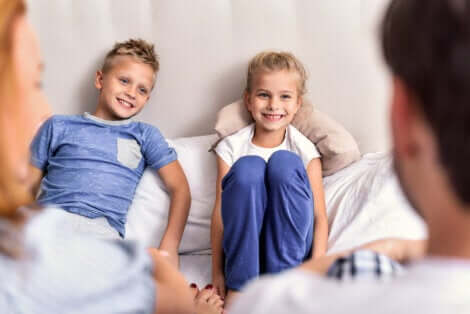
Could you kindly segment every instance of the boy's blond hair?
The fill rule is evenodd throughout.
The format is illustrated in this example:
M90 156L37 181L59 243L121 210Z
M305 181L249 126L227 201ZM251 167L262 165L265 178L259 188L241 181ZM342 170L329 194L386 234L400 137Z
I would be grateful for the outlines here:
M288 52L264 51L259 53L254 57L251 60L248 67L247 76L247 80L245 90L247 93L251 92L251 86L255 75L259 72L268 72L285 70L290 71L294 71L298 73L299 77L298 91L300 97L306 93L306 87L307 73L302 63L292 54Z
M158 56L154 49L154 45L147 42L147 41L140 39L130 39L124 42L118 42L114 45L113 49L108 52L104 60L102 68L102 72L105 73L112 68L112 63L113 59L117 56L131 56L136 58L140 62L150 65L155 73L157 73L159 69L159 63Z

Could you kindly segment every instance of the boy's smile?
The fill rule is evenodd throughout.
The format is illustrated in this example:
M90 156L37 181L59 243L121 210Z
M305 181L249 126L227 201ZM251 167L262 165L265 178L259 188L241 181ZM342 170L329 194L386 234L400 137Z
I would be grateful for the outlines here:
M135 115L140 112L149 98L153 86L155 74L151 66L140 62L131 56L117 56L113 61L114 64L109 71L105 72L98 71L96 75L95 85L100 91L99 102L95 114L97 117L108 120L116 120L127 119Z
M298 88L299 78L297 73L292 71L282 70L283 71L264 72L257 74L254 79L250 92L245 94L245 103L252 116L256 123L256 127L260 127L266 131L275 131L283 129L293 120L294 116L301 104L301 99L298 92Z
M116 98L120 104L127 108L133 108L136 106L131 102L129 102L125 100L118 97Z

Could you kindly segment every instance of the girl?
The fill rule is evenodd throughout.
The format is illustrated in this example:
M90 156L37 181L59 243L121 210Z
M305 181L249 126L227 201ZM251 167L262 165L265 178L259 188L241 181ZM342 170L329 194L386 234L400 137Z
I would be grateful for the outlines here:
M257 54L249 63L244 99L245 104L253 119L254 123L221 141L216 147L218 174L216 186L216 199L212 217L211 236L213 254L212 267L213 285L223 298L227 292L226 305L247 281L263 273L275 273L298 265L308 258L316 258L325 254L327 248L328 226L325 206L320 157L315 145L290 124L302 103L302 97L305 93L306 72L301 62L290 53L268 51Z

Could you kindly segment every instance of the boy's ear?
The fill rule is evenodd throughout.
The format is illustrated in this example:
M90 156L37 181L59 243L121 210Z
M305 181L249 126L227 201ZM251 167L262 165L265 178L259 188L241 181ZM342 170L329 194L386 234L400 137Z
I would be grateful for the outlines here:
M96 72L95 79L95 87L99 90L101 90L103 86L103 74L101 70L99 70Z

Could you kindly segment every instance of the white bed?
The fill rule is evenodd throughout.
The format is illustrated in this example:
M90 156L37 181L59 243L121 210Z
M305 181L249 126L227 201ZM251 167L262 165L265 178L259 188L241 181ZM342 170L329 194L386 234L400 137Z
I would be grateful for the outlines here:
M137 36L154 42L160 57L161 67L154 93L139 118L158 127L169 138L207 134L212 132L217 112L224 106L239 98L243 89L248 59L263 49L276 49L292 51L303 61L309 72L308 96L319 109L341 123L354 137L365 155L359 162L325 179L326 198L330 222L329 252L345 249L373 239L388 236L419 238L425 237L425 228L402 197L392 171L389 155L373 152L386 150L390 143L387 130L388 77L381 59L377 39L377 24L388 1L364 0L295 1L275 0L217 0L182 1L150 0L127 1L123 0L60 0L38 1L28 0L30 19L39 35L45 64L44 87L56 114L80 114L95 108L97 92L93 85L94 75L105 53L115 42ZM215 188L215 158L207 151L216 135L176 139L172 141L190 183L193 200L189 219L181 245L182 256L180 266L189 279L203 285L210 280L209 231ZM128 218L128 236L151 246L158 244L167 219L168 198L158 178L147 171L140 184Z
M344 250L377 239L387 237L401 237L411 239L421 239L426 237L426 228L421 219L416 215L403 196L392 167L392 159L389 153L370 153L365 155L357 162L331 176L324 178L325 191L330 230L329 239L329 252ZM190 214L180 248L181 258L181 269L189 281L204 285L210 281L210 220L215 194L216 166L215 156L207 151L217 137L212 135L171 140L170 144L176 149L181 164L188 178L193 199ZM136 239L147 246L157 246L166 225L169 198L159 178L151 171L146 171L137 189L134 201L130 209L126 228L128 238Z

